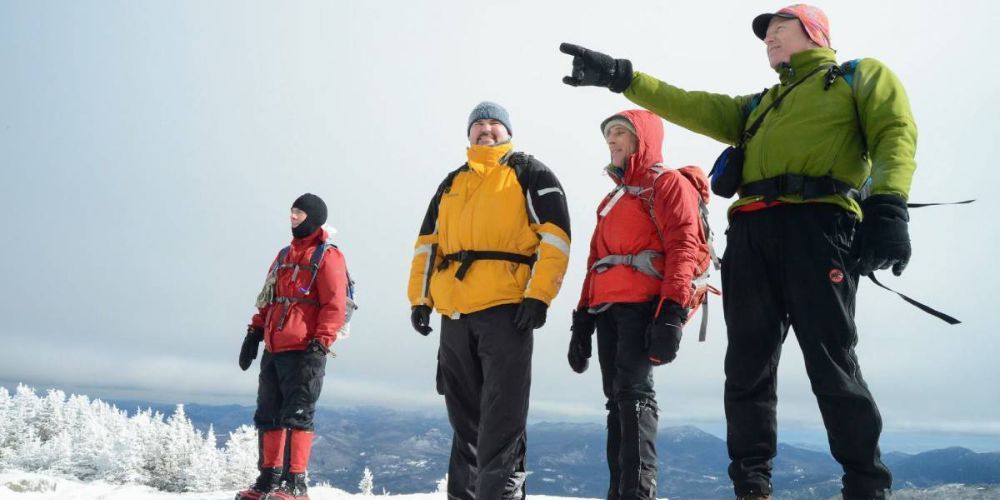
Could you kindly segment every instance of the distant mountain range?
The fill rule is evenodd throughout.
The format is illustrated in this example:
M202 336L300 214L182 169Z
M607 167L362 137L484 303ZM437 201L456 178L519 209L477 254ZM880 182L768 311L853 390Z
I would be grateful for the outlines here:
M354 492L366 466L374 473L376 492L413 493L433 491L447 470L452 432L446 418L378 408L363 407L344 409L319 409L311 470L313 481L326 481L338 488ZM528 493L598 498L606 497L605 428L595 424L537 423L528 427ZM733 495L727 474L728 458L724 441L693 426L661 428L657 441L660 458L659 493L674 500L729 499ZM1000 453L978 453L962 448L948 448L916 454L888 453L883 458L894 474L895 489L914 488L948 490L943 484L1000 485ZM839 493L841 469L829 454L780 443L773 478L777 499L828 499ZM212 425L222 440L229 431L252 421L253 407L232 405L216 406L185 404L186 414L200 430ZM117 407L130 411L149 407L170 415L175 406L116 400ZM1000 498L997 487L975 490L985 495L967 498ZM947 496L909 496L905 498L952 498Z

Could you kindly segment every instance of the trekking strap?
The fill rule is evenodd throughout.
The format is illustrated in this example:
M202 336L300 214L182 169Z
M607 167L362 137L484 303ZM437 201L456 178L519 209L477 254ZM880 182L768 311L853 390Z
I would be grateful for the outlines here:
M920 208L932 206L958 205L964 204L968 204L973 203L976 199L967 200L956 202L947 202L925 203L907 203L907 208Z
M497 251L486 251L465 250L458 252L444 255L438 269L440 271L444 271L450 266L451 262L460 262L460 265L455 274L455 278L461 281L464 277L472 263L477 260L502 260L532 266L536 259L536 255L532 255L528 256L509 252Z
M698 340L700 342L704 342L707 337L708 315L709 313L708 308L709 304L707 294L706 294L703 299L701 306L702 306L702 314Z
M784 174L744 184L739 188L738 192L741 198L751 196L764 196L764 201L770 203L782 196L793 195L799 195L805 200L832 195L840 195L860 201L860 194L858 190L847 183L828 176L818 177L807 176L798 174Z
M868 275L868 277L873 283L882 288L896 294L908 303L927 313L944 321L951 325L960 324L961 321L944 313L940 312L907 296L884 285L875 278L875 273L873 272Z
M884 285L876 279L873 272L867 276L875 284L880 287L896 294L908 303L927 313L940 319L952 325L960 324L961 321L942 312L936 310ZM957 202L921 203L907 203L907 208L920 208L932 206L957 205L973 203L975 199L961 201Z
M653 258L662 257L662 253L652 250L643 250L637 254L619 255L608 255L598 260L592 265L591 270L600 273L607 271L610 268L617 265L629 266L642 273L661 280L663 276L653 265Z

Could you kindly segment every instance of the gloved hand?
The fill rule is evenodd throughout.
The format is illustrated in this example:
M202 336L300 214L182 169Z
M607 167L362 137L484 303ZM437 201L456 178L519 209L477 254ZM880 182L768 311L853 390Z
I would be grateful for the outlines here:
M311 360L318 360L324 358L330 350L323 345L320 341L314 338L308 344L305 351L307 358Z
M241 348L239 356L239 365L242 371L246 371L251 366L252 362L257 357L260 342L264 339L264 332L263 328L248 326L246 335Z
M589 359L592 355L592 336L596 327L594 315L584 310L577 310L572 312L572 324L571 329L572 333L567 357L572 370L577 373L583 373L588 369Z
M670 300L664 300L657 316L647 329L647 352L648 358L652 364L657 366L672 362L676 357L682 336L682 327L687 318L687 310Z
M536 329L545 325L548 305L544 302L540 300L531 298L525 298L517 309L514 321L516 327L520 330Z
M626 59L615 59L605 54L587 49L583 47L563 42L560 46L560 51L573 57L573 67L571 75L563 78L563 83L573 86L595 86L608 87L612 92L621 93L630 86L633 76L632 63Z
M411 312L411 324L414 330L426 337L433 329L430 324L431 307L424 305L419 305L417 306L413 306Z
M861 275L867 275L875 271L891 267L894 275L899 276L906 267L911 256L911 247L908 231L909 216L905 200L897 195L880 194L871 196L862 202L863 219L854 237L852 245L852 257L856 259L855 270Z

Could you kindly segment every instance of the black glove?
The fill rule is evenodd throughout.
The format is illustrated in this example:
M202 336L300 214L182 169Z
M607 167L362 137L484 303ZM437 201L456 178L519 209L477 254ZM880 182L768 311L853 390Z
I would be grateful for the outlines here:
M584 373L588 367L589 361L592 355L592 336L596 326L594 316L585 310L577 310L572 313L571 339L569 344L568 359L570 366L575 373Z
M862 202L862 209L864 216L852 243L852 256L856 259L855 270L861 275L868 275L874 271L891 267L894 275L899 276L906 267L911 256L911 247L908 231L908 223L909 219L906 201L896 195L879 194L871 196Z
M318 339L312 338L307 345L299 368L301 380L312 380L321 379L325 375L326 355L330 352L328 348L322 344Z
M424 305L412 306L411 317L411 324L414 330L426 337L433 329L430 324L431 307Z
M670 300L664 300L659 313L647 330L647 352L648 358L652 364L657 366L672 362L676 357L682 336L682 327L687 317L687 310Z
M563 78L563 83L573 86L597 86L606 87L617 93L621 93L631 85L633 76L632 63L626 59L615 59L605 54L587 49L573 44L563 43L560 46L560 51L573 57L573 67L571 75Z
M252 362L257 357L260 342L264 339L264 332L263 328L248 326L246 335L241 348L239 356L239 366L244 372L251 366Z
M516 327L520 330L536 329L541 327L545 324L548 305L544 302L533 298L525 298L517 309L514 321Z
M314 360L321 359L326 356L329 351L320 341L316 339L312 339L308 344L305 351L307 357Z

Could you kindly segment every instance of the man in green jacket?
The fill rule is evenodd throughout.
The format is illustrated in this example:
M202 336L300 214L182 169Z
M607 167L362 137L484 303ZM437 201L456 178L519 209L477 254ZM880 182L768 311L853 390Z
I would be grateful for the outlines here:
M632 69L631 62L565 43L559 49L574 57L572 75L563 79L570 86L604 86L673 123L731 145L740 144L756 119L767 113L754 135L742 145L745 153L738 199L729 209L730 223L722 270L723 298L728 340L725 392L731 479L738 499L770 499L772 461L776 454L776 376L781 347L790 326L794 328L828 434L832 455L843 466L842 491L845 499L884 499L889 493L892 476L880 459L878 441L882 426L880 414L859 369L856 353L855 299L859 276L890 267L899 276L910 258L907 200L915 164L916 129L905 92L897 77L878 60L866 59L838 66L830 42L829 22L820 8L799 4L754 18L752 31L765 42L770 65L779 75L780 83L761 93L736 97L684 90ZM787 91L779 106L768 107Z

